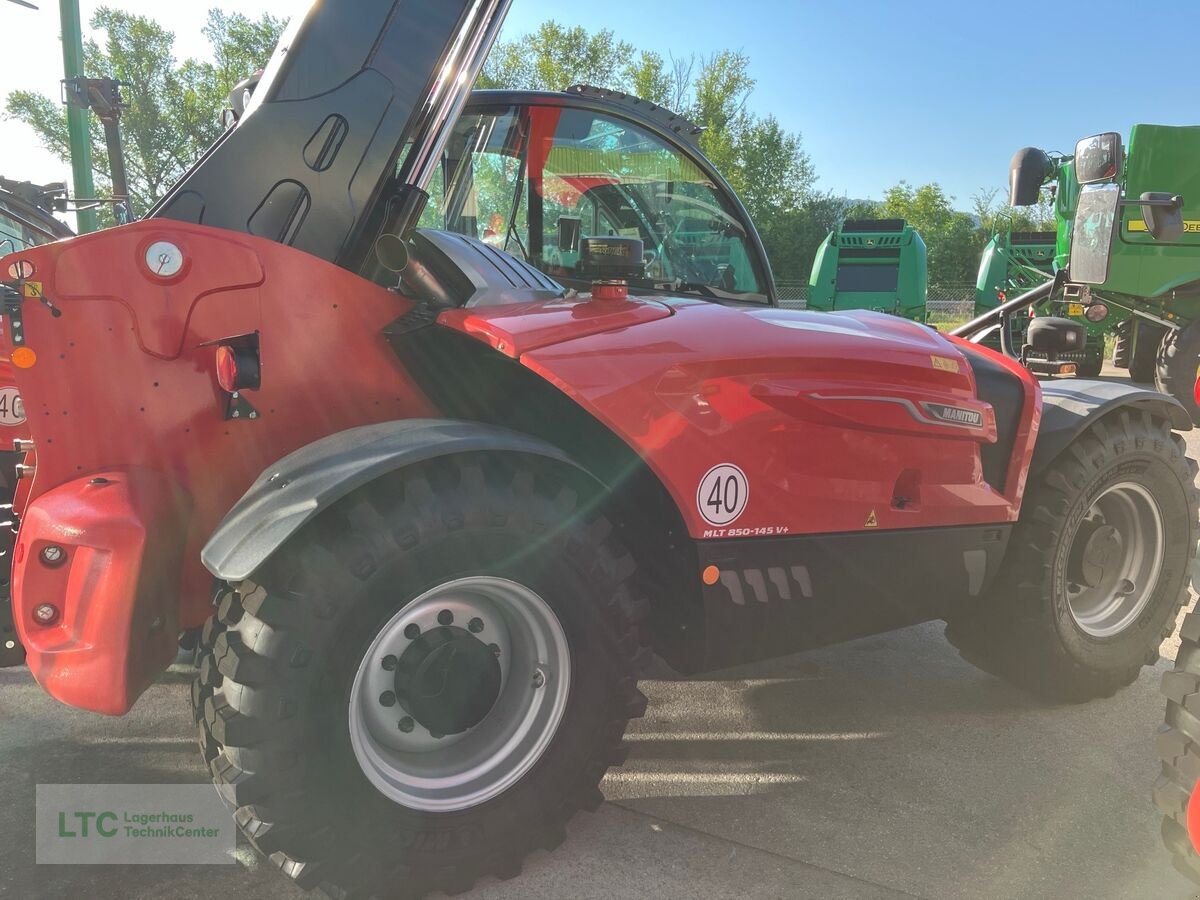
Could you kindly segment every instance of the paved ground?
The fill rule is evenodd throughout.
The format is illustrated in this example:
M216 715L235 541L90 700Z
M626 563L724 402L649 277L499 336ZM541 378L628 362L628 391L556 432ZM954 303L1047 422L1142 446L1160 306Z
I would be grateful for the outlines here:
M481 884L469 898L720 898L997 897L1182 898L1194 895L1160 848L1157 815L1148 797L1157 767L1151 740L1164 708L1157 692L1164 661L1113 699L1072 707L1045 705L963 664L933 624L699 679L645 681L651 708L629 736L634 750L626 767L610 776L603 787L608 801L598 813L577 817L561 850L532 857L517 881ZM32 805L35 784L67 782L201 782L205 776L190 736L185 672L170 672L125 719L110 720L63 708L43 695L24 670L0 670L0 895L16 897L297 897L303 895L246 851L230 867L38 867L33 864ZM1200 437L1191 438L1192 453L1200 457Z

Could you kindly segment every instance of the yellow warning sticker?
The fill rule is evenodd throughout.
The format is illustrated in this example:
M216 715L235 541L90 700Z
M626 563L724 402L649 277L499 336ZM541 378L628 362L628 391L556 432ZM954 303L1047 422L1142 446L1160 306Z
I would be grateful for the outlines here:
M952 358L936 356L930 356L931 362L933 368L954 373L958 373L960 369L958 361Z
M31 281L26 281L22 283L23 296L31 298L42 297L43 282Z
M1148 231L1144 220L1134 219L1126 223L1127 230L1132 233L1137 232L1143 233ZM1184 220L1184 231L1187 233L1200 233L1200 220Z
M878 526L876 511L872 509L868 516L864 527L873 528Z

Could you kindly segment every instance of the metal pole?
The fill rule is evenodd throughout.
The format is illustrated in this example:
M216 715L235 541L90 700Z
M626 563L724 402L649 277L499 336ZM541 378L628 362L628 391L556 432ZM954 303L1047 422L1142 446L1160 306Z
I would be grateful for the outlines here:
M93 180L88 110L68 105L67 111L74 194L76 198L92 199L96 196ZM64 78L69 79L83 76L83 55L79 4L78 0L59 0L64 71ZM83 234L97 230L96 210L81 210L76 212L78 234Z

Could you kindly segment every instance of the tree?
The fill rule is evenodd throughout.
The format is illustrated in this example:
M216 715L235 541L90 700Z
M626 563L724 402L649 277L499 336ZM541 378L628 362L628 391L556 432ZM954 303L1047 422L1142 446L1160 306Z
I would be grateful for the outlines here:
M479 81L479 87L494 88L564 90L573 84L582 83L615 88L630 81L631 70L644 62L645 54L635 63L633 45L616 39L613 31L606 29L590 34L580 26L566 28L552 19L541 24L537 30L518 39L498 44L486 60Z
M947 284L973 282L976 276L981 245L980 231L971 215L953 209L950 198L936 182L914 188L904 180L887 190L879 212L885 217L903 218L920 233L928 249L929 282L936 284Z
M973 210L979 221L981 230L989 237L997 232L1014 231L1055 231L1056 225L1053 200L1047 191L1040 194L1037 205L1030 207L1010 207L1004 201L998 189L978 191L972 199Z
M768 255L775 278L780 281L807 281L817 249L829 233L837 227L846 216L847 200L830 194L819 194L808 197L802 205L761 219L756 223Z
M84 71L90 77L109 76L123 82L123 95L129 107L122 116L122 137L134 209L140 213L148 209L220 133L218 114L232 85L265 64L286 22L266 14L254 21L241 14L210 10L204 32L213 48L213 62L191 59L178 62L173 53L174 35L149 18L101 6L91 19L91 28L104 33L103 41L87 40L84 46ZM58 100L28 91L12 91L6 99L7 114L31 127L46 148L67 162L70 158L65 109ZM101 128L92 126L92 159L102 197L109 193L109 165ZM111 213L103 219L111 224Z

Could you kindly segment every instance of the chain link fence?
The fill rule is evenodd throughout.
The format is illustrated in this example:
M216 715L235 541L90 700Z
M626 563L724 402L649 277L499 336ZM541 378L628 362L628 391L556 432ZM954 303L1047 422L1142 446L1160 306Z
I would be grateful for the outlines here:
M931 285L928 290L927 311L927 320L933 324L957 323L966 321L973 317L975 298L975 284L950 284L948 285ZM804 281L781 280L776 284L780 306L791 308L806 308L808 293L808 284Z

